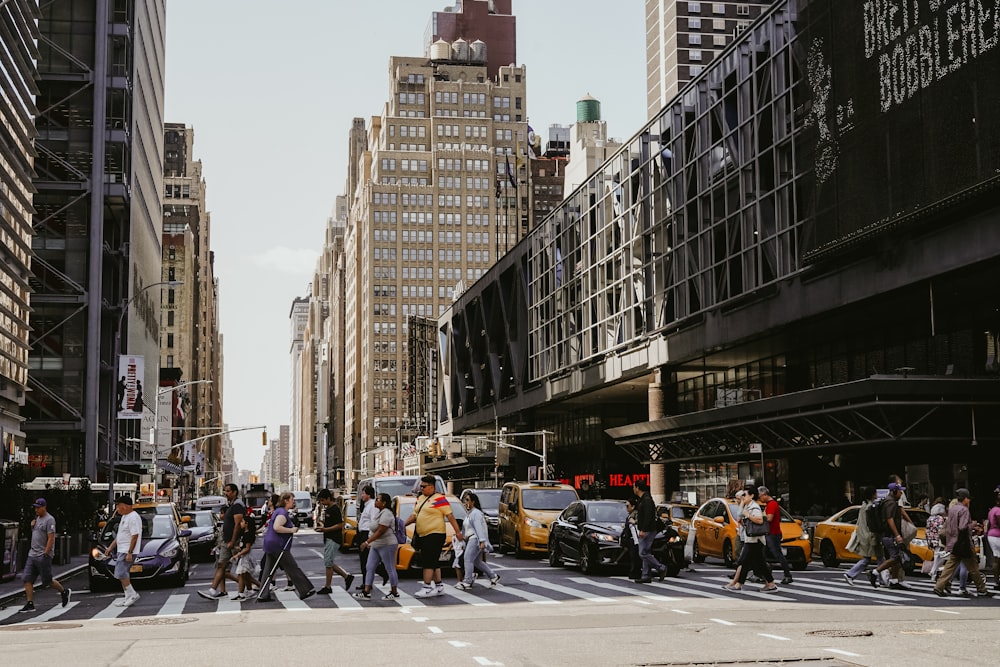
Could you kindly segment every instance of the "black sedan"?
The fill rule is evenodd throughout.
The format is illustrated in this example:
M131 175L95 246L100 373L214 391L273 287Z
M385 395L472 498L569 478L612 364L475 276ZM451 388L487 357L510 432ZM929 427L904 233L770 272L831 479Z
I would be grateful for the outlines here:
M579 500L568 505L551 525L548 546L548 559L551 566L556 567L565 563L578 565L584 573L592 573L602 566L616 565L619 561L620 551L620 536L627 514L624 501L606 500Z
M220 532L220 522L217 514L210 510L197 510L186 513L191 518L186 527L190 530L189 545L190 556L192 561L199 560L207 561L212 559L212 550L216 545Z
M186 529L178 531L172 516L149 514L140 514L142 521L142 531L140 549L135 555L130 570L130 577L133 583L149 583L164 582L174 586L181 586L187 581L189 574L189 558L187 540L191 531ZM116 535L120 517L115 515L96 535L96 545L92 548L89 559L89 585L92 592L101 588L115 588L120 586L114 575L114 559L103 559L104 552Z

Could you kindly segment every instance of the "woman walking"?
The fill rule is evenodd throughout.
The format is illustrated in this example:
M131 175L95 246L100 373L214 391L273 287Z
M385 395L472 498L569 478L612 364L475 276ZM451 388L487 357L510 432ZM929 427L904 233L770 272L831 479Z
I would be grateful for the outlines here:
M751 523L761 527L765 522L763 512L756 500L758 493L757 489L751 486L746 486L747 495L741 499L743 521L745 522L744 553L744 561L737 583L724 586L727 590L741 590L751 569L765 582L765 586L761 588L761 592L773 592L778 590L764 556L764 547L765 539L763 534L753 534Z
M873 529L878 527L869 526L867 520L869 507L875 501L877 493L874 487L863 486L860 491L862 502L858 515L856 528L846 546L847 550L857 554L862 557L843 575L847 584L854 586L854 580L865 571L868 565L879 560L882 552L879 536Z
M394 529L396 517L388 508L391 503L391 497L386 493L380 493L373 499L376 512L369 535L359 548L368 550L363 589L357 592L354 597L361 600L370 600L377 566L381 562L388 574L390 590L382 599L388 601L398 599L398 576L396 568L396 555L398 543Z
M990 510L987 517L987 539L993 558L992 565L994 576L994 590L1000 591L1000 485L995 490L995 500L994 505Z
M486 562L485 553L492 553L493 547L489 540L485 517L478 496L474 493L467 493L463 500L467 513L466 517L463 523L462 532L465 537L464 560L464 579L455 586L461 590L469 590L473 587L474 573L478 571L490 579L490 586L496 586L500 578Z
M263 539L265 582L257 600L264 603L272 600L270 593L276 568L280 566L290 579L298 593L299 599L304 600L317 592L309 580L298 565L290 551L292 536L299 531L291 520L289 512L296 505L292 492L285 492L280 496L276 507L273 512Z

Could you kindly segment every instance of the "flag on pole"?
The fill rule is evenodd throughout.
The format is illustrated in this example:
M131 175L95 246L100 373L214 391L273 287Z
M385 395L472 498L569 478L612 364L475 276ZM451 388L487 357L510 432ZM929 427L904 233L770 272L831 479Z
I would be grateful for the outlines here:
M516 187L517 185L516 179L509 160L509 153L505 157L506 170L509 181L512 187Z

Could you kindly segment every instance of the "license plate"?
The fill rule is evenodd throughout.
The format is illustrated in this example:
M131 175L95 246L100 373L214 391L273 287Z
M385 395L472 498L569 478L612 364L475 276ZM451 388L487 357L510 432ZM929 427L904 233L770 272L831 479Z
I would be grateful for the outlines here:
M130 573L139 573L143 571L143 566L140 564L135 564L137 565L132 565L129 570Z

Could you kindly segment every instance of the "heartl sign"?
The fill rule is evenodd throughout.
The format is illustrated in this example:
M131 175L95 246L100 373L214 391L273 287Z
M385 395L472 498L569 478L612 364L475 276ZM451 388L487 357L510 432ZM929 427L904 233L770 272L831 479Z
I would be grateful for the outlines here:
M642 480L648 484L650 480L649 474L638 473L634 474L613 474L609 475L609 487L632 487L636 481Z

